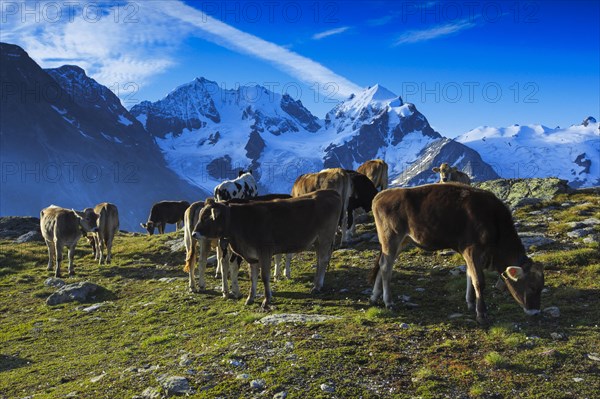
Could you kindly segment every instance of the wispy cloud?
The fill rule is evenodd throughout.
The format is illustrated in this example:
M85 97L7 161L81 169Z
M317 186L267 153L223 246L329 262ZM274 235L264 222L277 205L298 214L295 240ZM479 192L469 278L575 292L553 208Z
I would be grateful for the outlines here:
M399 36L393 45L395 46L412 43L422 42L457 33L461 31L475 27L477 25L474 21L464 20L463 20L443 25L439 25L425 30L414 30L408 31Z
M392 13L394 14L389 14L381 17L367 20L367 24L371 26L382 26L386 25L396 18L398 14Z
M49 21L33 17L24 20L19 13L3 16L2 40L20 45L45 68L55 67L68 63L76 64L84 68L89 75L101 83L110 87L134 83L141 87L150 83L155 76L164 72L177 63L177 51L184 40L192 36L198 36L239 53L247 54L269 63L308 85L319 84L334 84L337 88L336 98L344 98L363 89L359 86L315 61L300 55L286 48L237 29L212 17L178 0L137 2L127 1L98 3L101 12L92 16L86 15L81 5L71 5L71 12L64 12L61 19ZM39 3L39 9L44 9L44 3L59 4L47 0Z
M172 1L164 3L163 12L175 19L189 24L197 28L195 32L204 38L240 53L251 55L268 62L297 79L309 85L318 84L322 85L332 84L337 87L335 97L343 98L362 90L360 86L337 74L319 63L274 43L269 42L251 34L241 31L179 1Z
M348 26L343 26L345 27L341 27L332 29L312 35L312 39L316 40L320 40L327 37L343 33L350 29L350 27Z

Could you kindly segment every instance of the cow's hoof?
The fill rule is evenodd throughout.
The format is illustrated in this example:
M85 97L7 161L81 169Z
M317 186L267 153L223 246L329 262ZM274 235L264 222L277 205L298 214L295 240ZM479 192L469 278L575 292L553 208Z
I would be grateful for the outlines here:
M311 290L311 294L320 294L321 292L321 288L313 287Z
M396 305L393 303L388 303L390 304L386 304L385 306L387 310L394 311L396 310Z
M251 305L254 303L254 299L252 298L247 298L247 301L246 299L245 304L246 306Z
M469 311L471 311L475 310L475 303L473 302L467 302L467 307Z
M69 276L74 276L77 274L73 271L69 271Z
M228 292L224 292L222 293L223 299L228 299L230 298L230 294Z
M236 300L241 298L242 296L242 294L238 292L233 292L233 291L229 293L229 298L234 299Z
M488 320L486 315L480 316L478 315L476 318L477 323L482 327L487 327L489 324L489 320Z
M60 278L63 276L59 273L55 273L55 278Z
M269 304L266 300L264 300L261 305L261 311L264 312L270 312L271 310L271 308Z

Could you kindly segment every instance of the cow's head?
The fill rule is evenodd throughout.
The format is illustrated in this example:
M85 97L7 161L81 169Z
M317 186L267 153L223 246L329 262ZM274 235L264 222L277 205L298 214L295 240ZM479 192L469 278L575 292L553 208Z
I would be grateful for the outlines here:
M526 261L522 266L510 266L502 273L502 277L509 291L513 297L523 308L528 315L534 315L540 313L541 303L541 292L544 286L544 279L543 266L532 262L528 257Z
M208 198L199 214L198 221L192 234L192 238L199 239L202 237L213 238L224 238L229 227L229 214L230 210L228 205L220 202L216 202L213 198Z
M435 167L431 169L435 173L439 173L440 175L440 182L443 182L442 183L451 181L451 173L457 171L457 168L453 167L450 167L447 163L443 163L439 166L441 167Z
M140 226L145 229L146 229L149 235L153 235L156 227L154 222L150 221L146 222L148 223L140 223Z
M80 227L83 233L87 233L91 232L93 233L99 231L97 224L98 216L93 210L92 208L87 208L80 212L72 209L72 211L78 219Z

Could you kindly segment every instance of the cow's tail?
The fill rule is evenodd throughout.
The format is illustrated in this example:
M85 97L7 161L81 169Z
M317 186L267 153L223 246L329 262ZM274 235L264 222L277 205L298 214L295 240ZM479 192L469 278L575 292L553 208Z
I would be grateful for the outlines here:
M375 281L378 273L380 269L380 262L382 254L382 251L380 251L376 259L374 266L371 270L369 274L369 283L373 285Z

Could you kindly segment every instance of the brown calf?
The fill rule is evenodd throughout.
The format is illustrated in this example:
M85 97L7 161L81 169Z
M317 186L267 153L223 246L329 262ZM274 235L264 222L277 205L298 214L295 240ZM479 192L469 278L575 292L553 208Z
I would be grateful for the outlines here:
M334 190L320 190L315 192L293 198L268 201L255 201L243 204L234 204L220 203L208 198L199 216L199 220L194 230L193 237L199 240L203 237L212 238L227 238L231 249L251 265L251 275L252 285L246 304L250 304L254 301L259 268L265 291L265 298L262 304L263 308L267 307L271 301L270 278L271 257L275 254L299 252L307 249L316 244L317 260L317 270L314 282L313 292L320 291L323 285L325 272L331 256L342 205L341 196Z
M367 161L358 167L357 171L367 176L373 183L375 187L382 190L387 189L388 185L388 165L384 160L378 159Z
M490 192L455 183L445 184L433 184L410 188L391 189L378 193L373 202L373 214L382 251L373 271L375 279L371 302L375 302L382 293L385 306L393 306L390 285L393 264L400 250L411 241L420 247L430 250L436 250L449 248L461 253L467 264L467 291L466 298L469 309L476 307L477 319L482 324L486 319L486 308L482 295L484 287L484 268L493 269L503 276L512 295L528 314L539 314L541 293L544 283L543 268L529 259L515 229L510 211L503 203Z
M440 178L439 183L457 182L463 184L470 185L470 177L465 173L459 170L455 167L451 167L446 163L441 163L440 167L436 167L432 168L432 171L440 174Z

